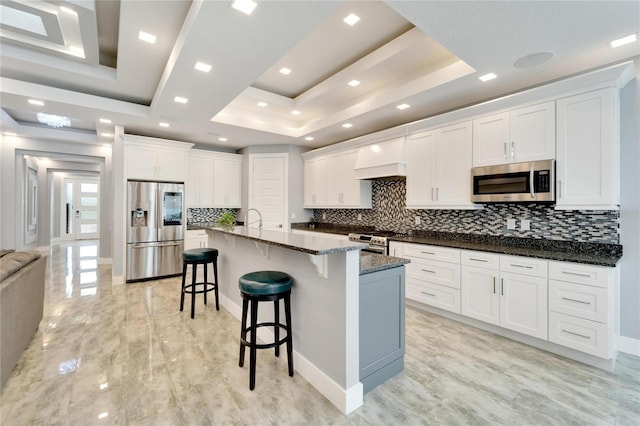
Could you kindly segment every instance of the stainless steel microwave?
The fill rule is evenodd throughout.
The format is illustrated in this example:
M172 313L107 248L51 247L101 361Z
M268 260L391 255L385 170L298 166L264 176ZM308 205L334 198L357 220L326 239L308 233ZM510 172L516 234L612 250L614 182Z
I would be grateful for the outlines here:
M471 168L471 181L472 191L471 198L472 202L484 203L499 202L555 202L555 160L544 160L542 161L528 162Z

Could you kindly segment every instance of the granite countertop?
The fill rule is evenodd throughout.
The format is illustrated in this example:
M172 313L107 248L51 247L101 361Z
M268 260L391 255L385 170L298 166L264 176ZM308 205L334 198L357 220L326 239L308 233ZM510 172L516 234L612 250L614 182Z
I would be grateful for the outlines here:
M410 236L403 236L391 237L392 241L404 242L480 251L519 256L596 265L611 267L615 267L622 256L622 246L617 244L584 243L580 242L493 236L487 236L475 234L464 234L441 232L420 232Z
M244 238L290 249L306 253L317 255L329 254L354 250L360 250L368 246L366 244L349 241L345 241L318 236L292 233L292 232L269 230L260 230L243 226L237 226L232 229L226 229L214 226L206 226L199 223L200 229L207 229L230 235Z
M309 223L291 223L291 230L300 230L317 232L322 233L326 233L346 235L350 233L367 233L374 232L376 228L369 226L347 225L342 225L322 223L316 223L312 225Z
M380 271L397 267L410 263L409 259L381 255L373 253L361 252L360 261L360 275L362 275Z

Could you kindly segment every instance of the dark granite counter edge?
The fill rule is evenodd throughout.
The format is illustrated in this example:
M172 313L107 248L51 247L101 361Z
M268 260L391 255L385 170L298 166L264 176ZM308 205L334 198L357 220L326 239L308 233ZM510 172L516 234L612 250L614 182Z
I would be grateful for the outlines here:
M615 267L622 255L596 253L563 251L536 247L531 248L487 243L483 243L457 240L449 240L424 237L414 236L412 237L394 237L390 239L393 241L404 242L470 250L489 252L501 254L528 257L549 260L561 261L595 265L600 266Z
M309 249L295 245L283 243L257 237L235 233L217 227L209 226L201 226L201 229L207 229L220 232L230 236L248 239L249 240L260 242L271 245L285 248L296 251L314 255L320 255L337 253L350 251L353 250L359 250L362 248L344 247L337 247L329 249L317 250Z
M376 272L403 266L411 261L408 259L400 258L389 256L385 256L377 254L362 253L360 257L360 275L363 275Z

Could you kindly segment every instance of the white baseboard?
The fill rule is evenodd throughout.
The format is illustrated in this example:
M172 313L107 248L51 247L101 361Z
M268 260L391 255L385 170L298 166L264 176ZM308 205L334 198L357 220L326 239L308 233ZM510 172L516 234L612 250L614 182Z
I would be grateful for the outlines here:
M360 382L348 389L343 388L303 356L295 350L294 344L294 369L299 374L313 386L339 409L346 415L363 405L363 397L364 393L362 383ZM224 295L220 294L219 299L221 305L235 317L240 321L242 313L241 306L237 305ZM269 329L261 327L258 331L258 337L265 342L270 342L274 340L273 332Z
M98 264L111 264L113 263L112 258L98 258Z
M619 351L628 354L634 355L640 357L640 340L627 337L623 336L619 336Z
M121 285L125 284L125 277L123 276L112 276L112 285Z

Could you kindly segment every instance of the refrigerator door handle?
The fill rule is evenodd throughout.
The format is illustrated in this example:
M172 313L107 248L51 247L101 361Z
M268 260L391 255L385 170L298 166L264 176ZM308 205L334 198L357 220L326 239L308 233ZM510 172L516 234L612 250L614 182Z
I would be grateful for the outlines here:
M164 243L141 245L133 245L133 248L136 249L150 248L157 247L163 247L176 246L180 245L181 242L174 242L170 243Z

